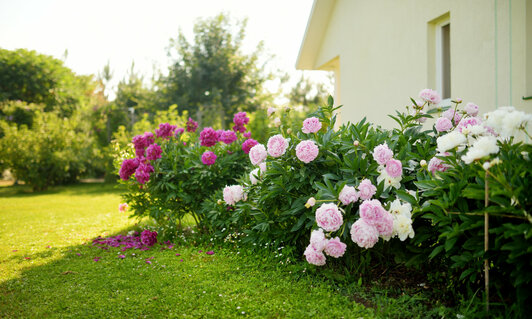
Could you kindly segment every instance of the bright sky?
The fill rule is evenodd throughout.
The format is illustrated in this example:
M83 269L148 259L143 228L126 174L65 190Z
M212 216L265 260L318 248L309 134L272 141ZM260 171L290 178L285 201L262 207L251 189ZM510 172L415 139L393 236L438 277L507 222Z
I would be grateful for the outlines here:
M248 18L244 48L244 52L252 52L260 40L264 41L266 52L276 56L270 66L294 74L296 60L312 6L313 0L176 0L172 1L164 0L145 1L131 0L85 0L81 1L55 0L0 0L0 47L7 49L26 48L62 59L65 51L69 50L65 64L79 74L97 74L109 60L113 73L113 84L125 77L133 60L135 64L135 69L149 78L154 67L165 71L169 63L166 53L170 38L176 38L180 29L184 32L188 40L192 40L194 22L199 18L211 17L221 12L229 13L232 19ZM310 75L314 80L324 79L322 72L316 71L318 75Z

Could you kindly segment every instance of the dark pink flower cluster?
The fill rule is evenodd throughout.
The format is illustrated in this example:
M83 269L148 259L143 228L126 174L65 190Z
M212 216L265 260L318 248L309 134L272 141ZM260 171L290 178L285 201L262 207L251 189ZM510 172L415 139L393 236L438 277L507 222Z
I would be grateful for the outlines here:
M132 141L134 145L136 154L136 156L140 158L145 156L145 149L154 142L154 138L153 133L149 132L145 132L144 134L135 136Z
M175 131L175 137L177 138L184 133L184 128L177 128Z
M158 159L161 158L162 150L160 146L158 144L154 143L147 148L146 153L146 158L153 161Z
M176 131L177 126L173 125L171 125L168 123L161 123L159 126L159 128L155 130L156 136L158 137L165 138L169 138L173 136L174 134L175 129Z
M198 127L198 122L194 121L190 116L186 124L186 128L187 132L191 132L192 133L196 131Z
M233 131L242 133L246 132L246 130L245 125L248 124L250 119L247 117L246 112L239 112L234 115L233 122L235 124L233 127Z
M215 153L211 151L207 151L203 153L201 159L202 163L206 165L213 165L216 161L217 157Z
M140 161L136 158L132 159L127 159L123 161L121 167L119 171L120 178L123 180L128 180L133 173L135 172L138 167L140 163Z
M137 180L140 184L144 184L148 181L150 177L150 173L154 172L154 169L152 165L148 163L141 163L138 167L135 172L135 176Z
M202 146L210 147L215 145L218 141L218 135L216 131L212 128L210 127L206 127L208 128L204 128L200 134L201 147Z
M141 243L144 245L152 247L156 242L157 244L157 232L155 231L144 230L141 234Z
M258 144L259 143L255 140L250 138L243 142L242 146L242 150L248 155L252 147Z
M238 138L235 132L234 131L226 130L221 133L219 139L222 142L226 144L230 144L237 140Z

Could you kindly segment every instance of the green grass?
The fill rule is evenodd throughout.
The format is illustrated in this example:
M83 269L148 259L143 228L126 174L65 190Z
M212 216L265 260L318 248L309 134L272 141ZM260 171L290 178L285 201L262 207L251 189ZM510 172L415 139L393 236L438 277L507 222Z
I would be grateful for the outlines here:
M99 235L109 235L130 229L134 223L118 211L120 190L111 185L94 184L63 187L41 193L26 193L24 187L0 187L0 318L66 317L85 318L129 317L226 318L250 316L270 318L289 317L360 317L371 318L374 313L346 295L340 294L324 281L302 272L296 276L278 266L278 262L267 257L225 248L214 248L215 254L211 256L199 252L213 247L182 244L170 250L153 249L149 251L127 250L125 259L118 258L119 248L102 250L91 245L90 239ZM145 262L148 257L153 257L151 265ZM93 261L96 256L102 258L97 262Z

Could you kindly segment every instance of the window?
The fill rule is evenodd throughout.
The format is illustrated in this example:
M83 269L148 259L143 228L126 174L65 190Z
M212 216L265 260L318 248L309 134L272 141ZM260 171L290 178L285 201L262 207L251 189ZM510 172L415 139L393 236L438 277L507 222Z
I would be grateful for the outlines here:
M442 106L450 105L451 93L451 36L450 14L447 13L429 22L428 27L429 34L428 43L428 83L429 87L436 89L442 98Z

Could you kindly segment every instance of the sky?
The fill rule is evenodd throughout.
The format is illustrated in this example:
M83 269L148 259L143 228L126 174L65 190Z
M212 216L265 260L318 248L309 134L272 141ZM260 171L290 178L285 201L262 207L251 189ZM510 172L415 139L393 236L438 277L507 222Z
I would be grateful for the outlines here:
M176 38L180 29L190 42L193 38L193 27L198 18L212 17L221 12L229 14L232 19L248 19L243 49L245 53L253 52L259 42L263 40L266 53L276 55L268 66L273 69L280 69L297 77L295 65L312 6L313 0L176 0L172 1L162 0L143 1L131 0L0 0L0 47L6 49L26 48L64 60L66 65L79 74L98 74L109 61L113 74L112 86L125 77L134 60L135 70L149 79L153 73L154 68L165 71L170 61L166 53L171 38ZM316 81L322 81L326 78L321 71L310 71L305 74ZM64 58L66 49L68 53Z

